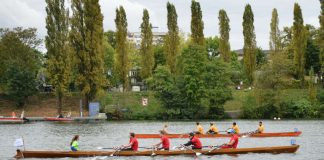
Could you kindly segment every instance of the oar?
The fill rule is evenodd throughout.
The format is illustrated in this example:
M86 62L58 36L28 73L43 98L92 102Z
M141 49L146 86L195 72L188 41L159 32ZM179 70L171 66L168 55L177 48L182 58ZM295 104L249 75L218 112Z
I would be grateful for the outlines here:
M110 155L111 157L114 156L115 153L120 151L120 150L123 148L120 147L116 148L114 152Z
M154 153L155 147L152 147L152 152L151 156L156 156L156 153Z
M258 131L257 130L255 131L247 132L240 135L242 135L241 138L251 137L250 136L257 133Z
M112 147L97 147L97 149L101 150L110 149L116 149ZM139 147L137 148L147 149L151 149L151 147Z
M193 151L196 155L197 156L201 155L202 153L194 151L192 148L182 145L181 146L187 149L188 150L189 150Z
M222 147L224 145L219 145L217 146L212 146L214 147L207 152L209 153L213 151Z

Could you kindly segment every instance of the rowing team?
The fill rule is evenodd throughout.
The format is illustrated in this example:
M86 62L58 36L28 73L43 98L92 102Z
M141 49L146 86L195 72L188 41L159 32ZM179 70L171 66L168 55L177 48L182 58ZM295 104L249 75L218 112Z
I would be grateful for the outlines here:
M232 128L229 128L226 132L231 135L231 137L229 143L225 143L219 146L214 147L215 149L218 148L237 148L237 147L239 140L239 129L235 122L234 121ZM201 149L204 147L201 142L199 138L194 135L199 134L204 132L192 132L190 133L189 134L189 141L179 147L190 149ZM119 147L115 147L114 149L120 151L138 151L139 145L139 143L136 137L135 138L135 133L130 133L130 139L128 144L127 145L123 145ZM160 142L152 146L152 149L163 150L169 150L170 148L170 141L168 137L167 138L167 134L166 130L160 130ZM71 150L74 151L78 151L79 149L79 142L78 144L79 137L77 134L72 140L70 144L71 146ZM263 133L263 127L262 122L259 122L259 128L253 133L259 133L260 129ZM198 131L203 131L203 130L199 123L197 121L197 127ZM213 124L211 122L211 129L208 131L212 131L213 127L212 126ZM214 134L219 132L214 130ZM164 129L166 129L166 125Z
M195 133L197 134L218 134L219 132L215 124L214 123L210 123L210 127L208 131L205 133L204 133L204 129L203 128L199 122L197 122L196 125L197 125ZM232 127L228 128L229 129L233 129L237 135L238 133L239 135L240 131L238 125L237 126L236 122L233 122L233 123ZM263 133L264 131L264 126L260 120L259 125L256 131L254 132L259 133ZM166 129L167 125L165 125L163 130L167 131ZM220 131L223 132L227 132L225 131Z

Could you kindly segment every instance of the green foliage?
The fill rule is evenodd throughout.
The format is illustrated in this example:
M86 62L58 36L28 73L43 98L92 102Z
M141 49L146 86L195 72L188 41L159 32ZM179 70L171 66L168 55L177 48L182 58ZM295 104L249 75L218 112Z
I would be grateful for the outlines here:
M315 38L318 37L318 33L314 26L308 25L306 25L306 28L308 32L308 36L307 41L305 53L305 68L306 72L309 72L312 67L314 69L314 73L320 73L321 68L320 55L320 49L318 45L316 43Z
M254 74L256 67L256 42L256 38L254 30L254 16L250 5L248 3L245 7L244 15L243 16L243 21L242 26L243 24L244 45L243 50L244 54L243 59L243 68L248 81L251 85L254 79Z
M219 53L220 39L217 37L207 37L206 39L205 37L206 49L207 53L208 51L209 56L215 57L219 55Z
M309 100L311 103L315 103L316 101L316 97L317 93L315 81L314 72L313 68L312 67L309 73L309 78L310 76L308 89L309 91Z
M8 69L7 73L8 75L6 79L7 84L8 88L8 92L7 93L11 99L13 99L18 107L23 107L28 97L34 95L37 91L36 87L37 87L36 77L35 73L27 69L29 68L18 68L15 66L9 66Z
M116 28L116 66L115 64L116 73L119 79L123 85L123 90L126 91L129 89L129 81L127 76L130 69L129 55L127 37L127 21L126 14L124 9L121 5L120 7L116 9L116 16L115 20Z
M116 47L116 40L117 42L116 37L116 32L115 32L111 30L106 31L108 32L104 32L104 36L107 37L107 40L110 45L115 49Z
M155 63L154 70L155 70L158 65L165 65L166 63L165 52L164 48L165 49L162 45L155 45L154 48L154 61L155 59L154 65Z
M221 9L219 12L219 18L218 16L219 22L219 27L220 39L220 43L219 47L220 53L222 57L225 62L230 62L231 58L229 38L230 27L229 24L230 21L225 10Z
M200 5L200 3L195 1L196 0L192 0L191 7L191 39L194 44L203 45L205 44L204 40L204 32L203 34L204 27L204 23L202 19L202 13Z
M320 27L319 30L318 43L320 47L320 51L321 67L321 72L324 73L324 1L322 0L320 0L321 6L321 12L319 18ZM324 82L323 85L324 87Z
M0 28L0 92L6 94L10 94L15 100L17 94L17 99L18 105L23 105L23 102L26 96L30 95L35 92L19 93L20 89L25 91L25 87L29 88L29 84L34 84L35 79L39 69L40 69L42 60L42 55L37 49L41 42L41 40L37 38L36 29L32 28L24 29L19 27L19 28L8 29ZM26 79L17 79L20 77L26 77ZM18 71L17 76L12 72ZM35 76L33 76L26 74L31 74ZM13 86L17 84L19 86ZM32 87L36 87L35 85Z
M105 34L103 38L104 56L104 73L106 74L106 78L109 79L110 83L112 86L116 86L118 83L118 78L115 73L115 67L114 69L115 59L116 52L115 50L110 44L108 38L109 38L107 34Z
M141 64L140 62L141 68L140 72L142 80L143 79L146 79L152 76L152 73L154 65L154 55L153 46L152 41L153 43L152 25L149 21L149 15L148 10L144 9L143 13L143 17L142 19L143 21L141 25L141 40L142 38L140 50L141 60Z
M170 119L188 119L205 117L203 118L222 118L224 115L224 111L223 106L225 102L231 98L231 92L228 86L230 83L230 74L228 70L228 66L218 59L214 58L208 61L206 50L201 46L192 44L183 50L180 58L182 63L182 70L177 76L173 76L167 67L158 66L150 82L151 88L156 91L156 96L161 102L164 107L168 110L165 114L166 117Z
M270 26L271 31L270 32L270 40L269 44L270 48L270 53L273 54L278 54L282 49L280 34L279 25L279 19L278 15L277 10L275 7L272 12L272 16Z
M62 104L63 96L67 94L71 76L71 62L70 49L68 45L69 21L69 13L64 4L66 2L63 0L46 0L47 5L46 10L47 14L46 21L47 35L45 38L45 42L47 50L47 58L46 65L51 85L52 84L58 99L58 115L62 115Z
M256 59L256 63L258 68L267 62L266 55L262 49L263 48L257 48Z
M302 11L301 10L300 6L296 3L295 2L294 9L294 20L292 32L293 37L292 38L292 42L294 54L295 73L298 80L304 80L304 76L305 58L305 53L307 41L307 35L305 27L303 23Z
M318 117L319 112L316 109L311 103L311 102L305 99L297 99L299 100L291 101L285 101L281 104L280 105L280 113L282 117L293 118L314 118Z
M170 69L170 70L172 74L176 73L176 65L177 59L180 53L180 41L179 30L177 22L177 15L176 10L174 5L168 2L167 5L167 20L168 32L165 38L164 46L166 63Z

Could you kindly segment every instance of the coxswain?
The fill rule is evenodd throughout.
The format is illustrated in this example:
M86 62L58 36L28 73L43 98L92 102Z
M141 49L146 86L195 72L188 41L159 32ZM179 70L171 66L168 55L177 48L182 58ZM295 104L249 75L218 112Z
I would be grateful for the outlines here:
M207 130L206 134L218 134L218 130L216 126L215 127L214 123L210 123L210 127L208 131Z
M136 137L135 139L135 133L132 132L129 134L130 136L129 144L125 145L123 145L120 147L119 148L120 150L127 151L137 151L138 149L138 142Z
M72 140L70 144L71 150L74 151L78 151L79 149L79 145L78 141L79 139L79 135L75 135Z
M165 132L163 131L165 130L160 130L160 140L162 140L158 143L154 145L153 144L153 148L157 148L159 150L169 150L170 145L170 141L168 137L167 137ZM160 149L159 146L162 145L162 146Z
M202 149L202 144L198 137L195 136L195 133L191 133L193 132L189 133L189 136L190 140L185 144L182 145L189 147L188 146L192 147L190 148L192 149Z
M263 133L264 131L264 126L261 120L259 123L259 124L258 128L256 132L259 133Z
M237 147L239 140L239 136L236 134L234 129L228 129L227 132L229 134L231 134L231 138L229 142L230 143L225 143L222 145L221 146L222 149L229 148L237 148Z
M204 134L204 130L202 126L201 126L199 122L197 122L196 125L197 125L195 133L198 134Z

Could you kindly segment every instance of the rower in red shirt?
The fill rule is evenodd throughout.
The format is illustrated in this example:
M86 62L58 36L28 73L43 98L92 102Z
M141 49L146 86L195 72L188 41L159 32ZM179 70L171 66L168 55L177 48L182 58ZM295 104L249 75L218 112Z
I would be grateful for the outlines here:
M191 146L192 149L202 149L202 144L198 137L196 137L194 133L189 133L189 137L190 139L188 143L184 144L184 146Z
M164 130L160 130L160 135L161 141L158 143L154 145L153 144L153 148L157 148L158 150L169 150L170 145L170 141L168 137L166 136L166 132ZM158 148L161 144L162 144L162 147L160 148Z
M235 131L234 129L230 129L226 131L228 132L227 133L232 135L229 143L226 143L221 146L222 149L229 148L237 148L237 146L239 141L239 137L236 133L235 135Z
M135 137L135 133L130 133L130 140L128 145L123 145L119 148L122 148L120 149L124 151L128 150L133 151L137 151L138 149L138 142L136 138Z

